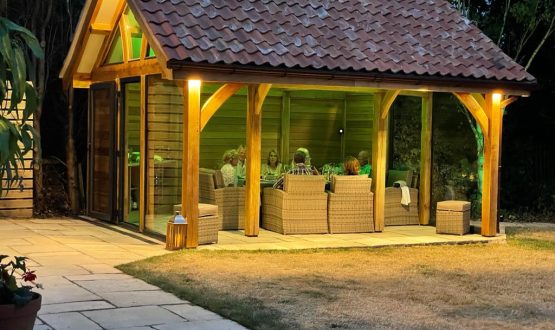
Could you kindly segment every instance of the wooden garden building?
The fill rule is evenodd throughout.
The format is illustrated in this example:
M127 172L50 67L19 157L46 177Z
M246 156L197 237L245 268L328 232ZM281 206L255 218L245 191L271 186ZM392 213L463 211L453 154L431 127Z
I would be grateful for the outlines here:
M188 221L186 246L198 246L199 200L199 176L204 168L216 168L225 149L246 145L246 184L243 210L245 236L258 236L261 198L260 168L269 150L275 149L286 163L298 146L308 148L317 165L340 160L361 150L371 150L374 230L383 231L389 130L389 111L398 96L408 95L421 98L422 127L418 206L419 224L428 224L430 219L432 94L436 92L453 93L472 115L484 134L484 165L481 222L482 236L495 236L497 231L498 173L504 108L519 96L527 96L536 83L535 79L504 53L445 0L339 1L171 0L87 0L70 50L60 75L68 89L89 88L89 149L87 169L87 214L108 221L125 221L138 224L140 230L162 231L177 204L182 204Z

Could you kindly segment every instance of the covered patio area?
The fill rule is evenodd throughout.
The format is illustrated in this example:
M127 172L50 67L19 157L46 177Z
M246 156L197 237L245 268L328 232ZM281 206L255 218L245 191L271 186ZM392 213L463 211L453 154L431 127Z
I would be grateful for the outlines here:
M477 233L469 234L462 236L436 234L434 226L395 226L389 228L385 231L377 233L333 234L309 235L282 235L268 230L260 229L258 237L246 237L244 231L220 231L217 244L199 246L198 249L205 250L294 250L340 248L373 248L426 245L467 244L497 242L502 242L506 240L505 234L501 234L494 237L485 237Z
M87 214L111 222L123 221L137 224L140 231L151 230L161 232L173 211L180 207L188 221L185 247L192 248L199 246L200 203L217 204L208 195L217 189L209 176L210 189L203 190L203 167L217 168L223 146L246 145L245 188L236 191L233 211L220 205L220 213L234 213L237 231L219 234L221 242L213 248L253 241L276 246L326 242L322 247L347 246L378 246L386 244L452 242L459 238L432 235L433 227L387 227L386 182L392 167L389 153L391 108L400 97L417 97L421 118L419 161L415 169L419 173L413 207L416 211L414 225L430 225L432 205L432 110L434 93L449 93L464 105L483 134L483 169L480 234L484 237L497 237L498 180L504 108L520 96L528 96L536 80L447 3L419 3L408 9L399 3L388 4L376 1L350 9L339 3L298 5L290 2L273 3L223 4L127 0L107 2L89 0L82 15L76 35L60 76L68 88L89 88L89 146L87 164ZM365 187L371 209L365 219L376 233L313 236L295 235L281 237L260 228L261 192L261 168L265 151L276 149L284 162L289 162L293 150L313 142L323 160L342 161L356 142L356 150L371 150L372 181ZM319 233L330 232L323 184L317 183L322 200ZM359 138L351 141L343 137L332 143L327 135L308 134L299 136L308 129L315 132L325 130ZM336 118L342 125L336 127L306 113ZM331 158L320 146L329 146L335 157ZM477 235L462 239L483 239ZM294 127L300 121L307 125Z

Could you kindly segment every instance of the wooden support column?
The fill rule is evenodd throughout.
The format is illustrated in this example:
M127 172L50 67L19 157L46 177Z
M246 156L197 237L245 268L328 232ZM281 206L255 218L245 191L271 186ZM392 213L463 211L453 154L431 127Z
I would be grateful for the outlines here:
M419 198L419 216L420 224L425 225L429 224L430 217L431 195L431 183L432 161L432 97L433 93L428 93L422 97L422 107L421 120L422 124L421 133L421 148L420 171Z
M482 129L484 140L484 157L482 191L482 199L481 222L482 220L481 234L488 237L496 235L497 231L498 186L498 176L502 130L503 108L502 95L495 93L487 93L484 98L481 94L454 93L457 98L463 103L473 116Z
M484 157L483 180L482 203L482 220L481 235L489 237L497 235L498 188L499 178L498 174L502 133L502 126L503 112L501 106L501 94L495 93L487 93L485 99L485 111L489 118L489 131L486 139L486 134L484 134L485 139L484 144Z
M382 92L374 94L374 110L373 129L372 152L372 183L374 195L374 225L375 231L383 231L384 227L385 191L387 164L387 154L389 127L389 110L394 100L400 92L398 89L393 91Z
M283 164L287 164L289 160L289 148L290 126L290 92L283 92L282 101L281 116L280 139L280 159Z
M262 104L269 91L271 85L267 84L249 85L248 90L247 113L247 121L246 126L247 130L246 167L245 215L245 236L258 236L259 232L260 193L260 177L261 155L261 131L262 125L261 116Z
M197 80L184 81L183 91L184 99L183 127L182 174L182 209L188 222L185 248L194 248L198 246L198 222L199 212L198 208L199 198L199 156L200 134L200 119L201 111L200 104L201 82Z

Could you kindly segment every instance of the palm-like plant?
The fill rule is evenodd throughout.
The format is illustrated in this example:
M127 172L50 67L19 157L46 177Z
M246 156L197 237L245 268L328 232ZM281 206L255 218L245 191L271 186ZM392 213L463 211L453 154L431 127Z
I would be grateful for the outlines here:
M27 122L36 109L38 101L37 93L32 85L27 82L27 68L31 66L30 55L40 58L44 56L43 51L36 37L28 30L3 17L0 17L0 154L0 194L4 188L11 188L16 182L21 186L22 180L19 174L19 168L24 166L24 155L33 148L33 141L38 147L39 139L34 139L35 133L33 127ZM25 106L22 113L19 112L17 106L25 99Z

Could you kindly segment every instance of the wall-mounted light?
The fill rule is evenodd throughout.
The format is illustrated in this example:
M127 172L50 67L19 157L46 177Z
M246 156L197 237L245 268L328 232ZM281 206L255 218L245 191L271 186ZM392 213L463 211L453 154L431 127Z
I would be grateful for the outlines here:
M344 129L343 128L339 128L338 133L339 135L343 135L344 133Z
M201 84L201 81L199 80L188 80L188 84L189 88L199 88Z

